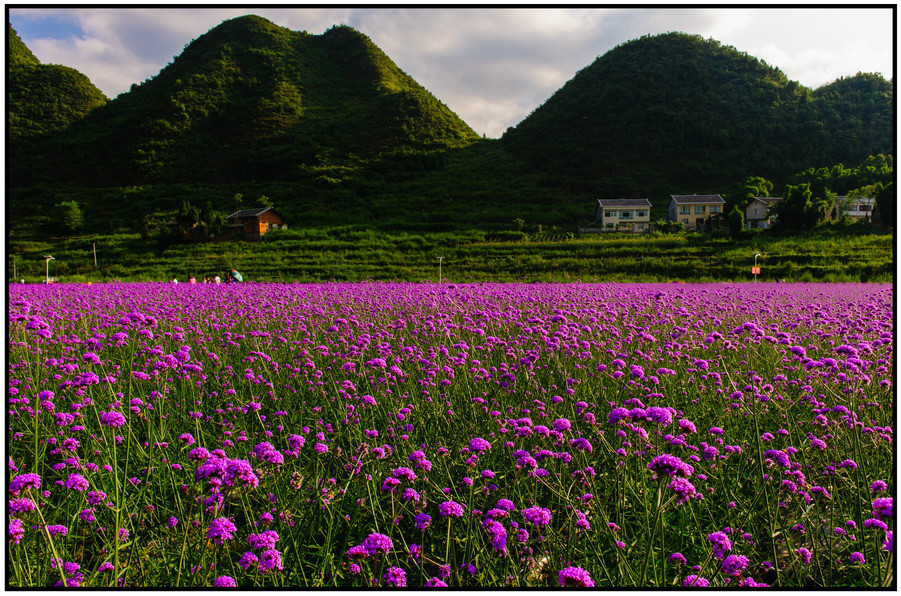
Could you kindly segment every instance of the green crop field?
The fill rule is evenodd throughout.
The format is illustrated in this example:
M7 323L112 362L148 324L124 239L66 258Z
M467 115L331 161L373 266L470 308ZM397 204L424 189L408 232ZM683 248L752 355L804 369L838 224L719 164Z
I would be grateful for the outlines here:
M36 241L14 236L9 239L8 276L28 282L42 281L46 270L42 254L54 254L49 274L62 282L168 280L175 276L184 282L190 274L200 279L236 268L250 281L345 281L384 280L407 281L438 280L440 256L443 280L454 282L502 281L750 281L754 254L759 253L760 281L888 282L894 278L893 236L861 229L825 230L791 237L759 232L737 240L700 234L621 235L579 235L560 231L535 234L474 230L422 233L379 231L349 226L271 231L259 242L229 241L165 245L142 239L138 234L94 235Z

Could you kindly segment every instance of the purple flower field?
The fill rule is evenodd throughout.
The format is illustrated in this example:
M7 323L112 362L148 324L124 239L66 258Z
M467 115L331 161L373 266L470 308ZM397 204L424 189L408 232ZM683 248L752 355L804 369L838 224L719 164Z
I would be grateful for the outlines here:
M492 587L734 587L821 588L894 586L893 288L874 284L328 284L140 284L9 286L7 581L11 587Z

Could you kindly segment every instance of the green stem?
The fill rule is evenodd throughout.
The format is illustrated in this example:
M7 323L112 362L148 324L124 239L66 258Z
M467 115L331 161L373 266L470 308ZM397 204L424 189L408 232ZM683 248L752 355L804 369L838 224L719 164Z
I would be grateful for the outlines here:
M65 586L66 578L62 566L62 561L56 549L45 520L39 506L36 509L46 536L57 565L57 569L59 573L64 586ZM31 487L29 487L25 490L27 495L34 500L31 494Z
M664 478L658 479L657 501L653 521L650 527L651 530L648 539L648 545L644 556L640 578L639 587L644 587L645 585L647 567L649 562L657 529L657 524L661 509Z
M752 399L752 407L756 447L761 480L766 503L768 532L768 538L771 544L773 561L777 577L776 582L779 583L780 573L778 562L778 554L773 523L773 516L769 491L769 484L765 478L766 474L764 466L763 450L758 418L758 408L756 400Z

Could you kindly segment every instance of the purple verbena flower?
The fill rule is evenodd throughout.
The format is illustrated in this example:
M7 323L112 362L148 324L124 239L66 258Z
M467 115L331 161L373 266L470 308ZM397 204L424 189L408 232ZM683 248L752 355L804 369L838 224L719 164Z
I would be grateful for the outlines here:
M232 521L224 516L213 520L210 524L207 534L208 538L219 544L223 544L234 537L232 533L236 531L236 527Z
M439 505L439 512L442 517L462 517L464 513L464 507L455 501L445 501Z

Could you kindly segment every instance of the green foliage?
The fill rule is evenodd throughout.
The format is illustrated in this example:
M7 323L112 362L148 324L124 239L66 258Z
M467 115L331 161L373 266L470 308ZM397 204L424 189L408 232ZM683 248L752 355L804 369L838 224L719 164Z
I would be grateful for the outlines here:
M200 214L200 222L205 236L214 238L218 237L224 233L226 228L226 216L222 212L214 210L211 202L207 201L203 209Z
M335 27L320 35L291 31L252 15L226 21L197 39L156 76L73 121L43 115L25 93L11 104L8 209L18 216L11 221L16 234L38 229L46 210L62 200L75 200L91 214L84 231L133 232L167 246L180 237L165 225L185 203L211 206L182 229L181 239L214 239L224 227L214 212L234 213L260 196L277 206L290 227L357 224L390 232L436 233L475 229L493 232L514 229L558 238L551 226L572 230L589 219L596 196L646 196L652 200L651 219L665 218L667 195L684 191L725 193L730 205L785 185L810 183L815 198L891 181L894 166L880 135L843 136L842 151L869 157L857 168L820 168L839 161L817 107L839 100L850 117L840 130L892 127L881 106L891 99L891 88L868 76L847 79L827 90L811 92L762 62L712 41L682 34L647 37L624 44L592 63L502 140L479 139L465 123L395 65L368 37L346 26ZM28 64L11 69L10 80L40 66ZM873 108L866 123L850 118L866 106ZM793 180L789 175L807 169L812 173ZM119 208L124 194L130 209ZM42 95L57 93L49 85Z
M896 189L893 182L891 182L881 190L876 196L876 207L884 226L891 228L895 228L895 220L897 212L896 207Z
M57 205L57 221L59 230L69 234L77 232L82 226L84 219L83 214L78 203L74 201L63 201Z
M824 221L835 205L835 195L827 190L823 190L821 195L814 195L808 182L798 185L790 185L786 187L784 199L775 206L774 210L777 218L775 225L780 229L798 232L812 229Z
M81 121L88 113L105 104L107 99L83 74L71 68L63 66L38 64L19 66L8 70L7 96L9 107L8 115L9 135L11 139L40 135L62 130L75 122Z
M31 66L41 64L38 59L24 43L12 26L8 22L8 67L13 68L23 66Z
M850 191L878 183L884 186L892 182L894 176L893 163L893 156L889 154L868 155L859 165L848 168L839 163L830 167L812 167L806 169L792 178L794 184L808 183L814 195L822 196L827 190L839 195L847 195Z
M90 81L86 76L74 69L65 66L41 64L31 51L25 45L12 27L8 24L8 70L7 74L8 138L14 140L45 134L64 129L73 123L82 120L88 113L107 102L107 98Z
M503 145L530 165L554 172L561 183L602 182L605 194L625 196L659 196L674 192L717 192L751 175L760 176L780 187L791 175L813 164L858 161L872 154L890 152L893 146L892 85L874 75L859 75L814 93L786 78L782 72L731 47L693 35L671 33L630 41L610 51L582 70L520 124L504 133Z
M728 225L730 233L733 237L738 237L744 229L745 225L745 211L737 205L733 205L731 210L727 216Z
M267 233L259 243L222 238L204 242L183 242L164 224L173 214L153 214L149 219L159 223L158 233L144 240L139 234L83 235L43 243L13 235L8 242L9 253L17 258L17 271L29 281L37 281L44 275L41 255L51 253L58 259L51 264L62 282L78 274L88 280L110 279L166 281L177 271L180 280L189 272L200 278L236 268L252 281L361 281L366 280L437 281L437 256L445 256L442 275L451 282L576 281L750 281L748 266L755 252L765 254L763 281L786 280L847 281L892 281L894 274L892 236L862 225L819 229L803 234L782 235L776 230L761 230L728 239L708 234L659 233L648 235L616 234L578 235L558 231L529 236L509 230L462 230L450 232L377 231L360 226L294 228ZM97 242L100 271L93 267L91 243Z
M187 235L200 223L200 210L186 201L184 201L180 209L176 215L175 219L183 232Z
M468 144L479 138L467 125L396 66L367 36L347 27L336 27L319 36L291 31L254 15L224 22L196 40L155 77L121 95L74 127L32 148L41 157L53 151L57 164L51 172L40 169L39 159L20 165L19 177L89 185L101 178L123 185L169 182L302 181L322 175L316 168L336 166L353 169L396 152L427 153Z
M728 204L736 205L741 209L746 208L750 199L757 197L767 197L772 196L772 192L774 187L773 183L759 176L751 176L732 190L723 195Z

